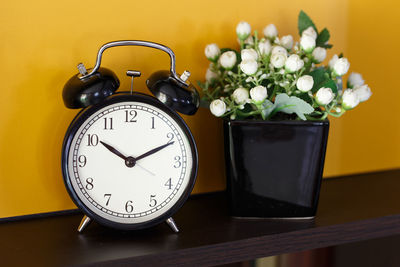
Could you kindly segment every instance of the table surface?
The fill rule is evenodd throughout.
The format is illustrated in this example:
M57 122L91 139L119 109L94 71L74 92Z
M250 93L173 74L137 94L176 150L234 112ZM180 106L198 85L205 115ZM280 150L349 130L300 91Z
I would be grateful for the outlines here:
M226 198L223 192L194 196L173 216L181 231L178 235L173 233L165 223L152 228L139 231L117 231L93 223L81 234L76 233L76 229L81 219L82 214L75 214L0 223L0 253L2 266L75 266L82 265L105 266L124 266L128 265L141 266L208 266L248 260L262 257L343 244L364 240L400 234L400 170L386 171L325 179L322 184L319 207L316 218L312 220L235 219L228 216Z

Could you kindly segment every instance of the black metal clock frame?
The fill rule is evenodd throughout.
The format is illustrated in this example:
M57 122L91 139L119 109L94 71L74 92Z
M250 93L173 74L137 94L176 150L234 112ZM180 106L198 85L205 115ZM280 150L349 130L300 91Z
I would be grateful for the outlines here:
M62 167L62 172L65 185L69 194L73 201L88 217L105 226L125 230L133 230L147 228L158 224L165 221L178 211L186 201L190 194L194 186L198 169L198 154L194 138L187 125L181 117L177 113L154 97L141 93L119 92L109 97L100 103L86 108L79 112L70 125L65 136L62 148L62 157L61 161ZM130 102L132 101L149 104L158 108L168 114L171 118L175 120L178 125L186 136L189 142L193 159L193 163L188 185L185 188L183 193L175 204L167 211L158 217L146 222L130 224L118 223L104 218L97 214L87 207L79 197L72 185L68 170L68 158L73 138L81 126L92 114L105 107L117 103Z

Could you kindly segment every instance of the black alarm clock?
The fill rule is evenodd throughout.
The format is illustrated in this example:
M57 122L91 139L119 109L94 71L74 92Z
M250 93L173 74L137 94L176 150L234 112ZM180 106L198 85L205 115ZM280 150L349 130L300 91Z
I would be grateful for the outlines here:
M62 149L62 173L67 190L74 203L86 214L78 228L79 233L93 220L103 225L118 229L131 230L150 227L165 221L177 233L178 229L171 216L184 204L191 192L195 183L198 166L198 157L195 141L187 125L177 112L190 115L194 114L199 106L199 96L197 90L187 80L190 74L187 70L179 77L175 70L175 55L171 49L163 45L144 41L131 40L110 42L99 48L95 67L88 72L82 63L78 65L79 73L73 76L65 85L63 91L63 100L67 108L82 108L70 125L65 136ZM147 86L154 96L133 92L133 78L141 75L139 71L127 71L127 75L133 77L130 91L116 93L120 83L117 77L110 69L100 68L102 53L108 48L117 46L144 46L161 50L170 55L170 71L156 71L146 81Z

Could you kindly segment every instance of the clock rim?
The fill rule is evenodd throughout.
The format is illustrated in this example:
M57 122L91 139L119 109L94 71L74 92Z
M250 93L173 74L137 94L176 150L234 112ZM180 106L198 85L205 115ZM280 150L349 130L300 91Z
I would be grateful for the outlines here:
M63 179L68 193L75 204L84 214L100 224L109 227L124 230L134 230L152 227L165 221L176 213L183 205L191 193L195 184L198 170L198 153L196 144L193 136L189 128L181 116L156 98L149 95L137 92L132 93L128 92L118 92L100 103L93 105L81 110L75 117L69 126L65 135L62 148L62 154L61 163ZM72 142L75 135L81 126L92 114L105 107L113 104L132 101L139 102L152 105L160 109L174 119L183 132L187 137L192 154L193 162L189 181L184 191L175 204L168 210L161 215L148 221L139 223L130 223L126 224L113 221L104 218L94 212L83 203L76 192L71 182L68 170L68 158Z

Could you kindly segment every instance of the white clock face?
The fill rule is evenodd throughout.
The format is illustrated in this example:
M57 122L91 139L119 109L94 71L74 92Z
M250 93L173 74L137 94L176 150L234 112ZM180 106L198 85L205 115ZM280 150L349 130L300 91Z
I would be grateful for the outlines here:
M170 209L180 198L189 184L193 165L193 157L189 139L175 120L165 112L151 105L139 102L130 101L109 105L99 110L89 117L80 127L72 140L68 153L68 167L69 177L74 190L85 206L98 215L110 221L128 224L141 223L151 220L160 216Z

